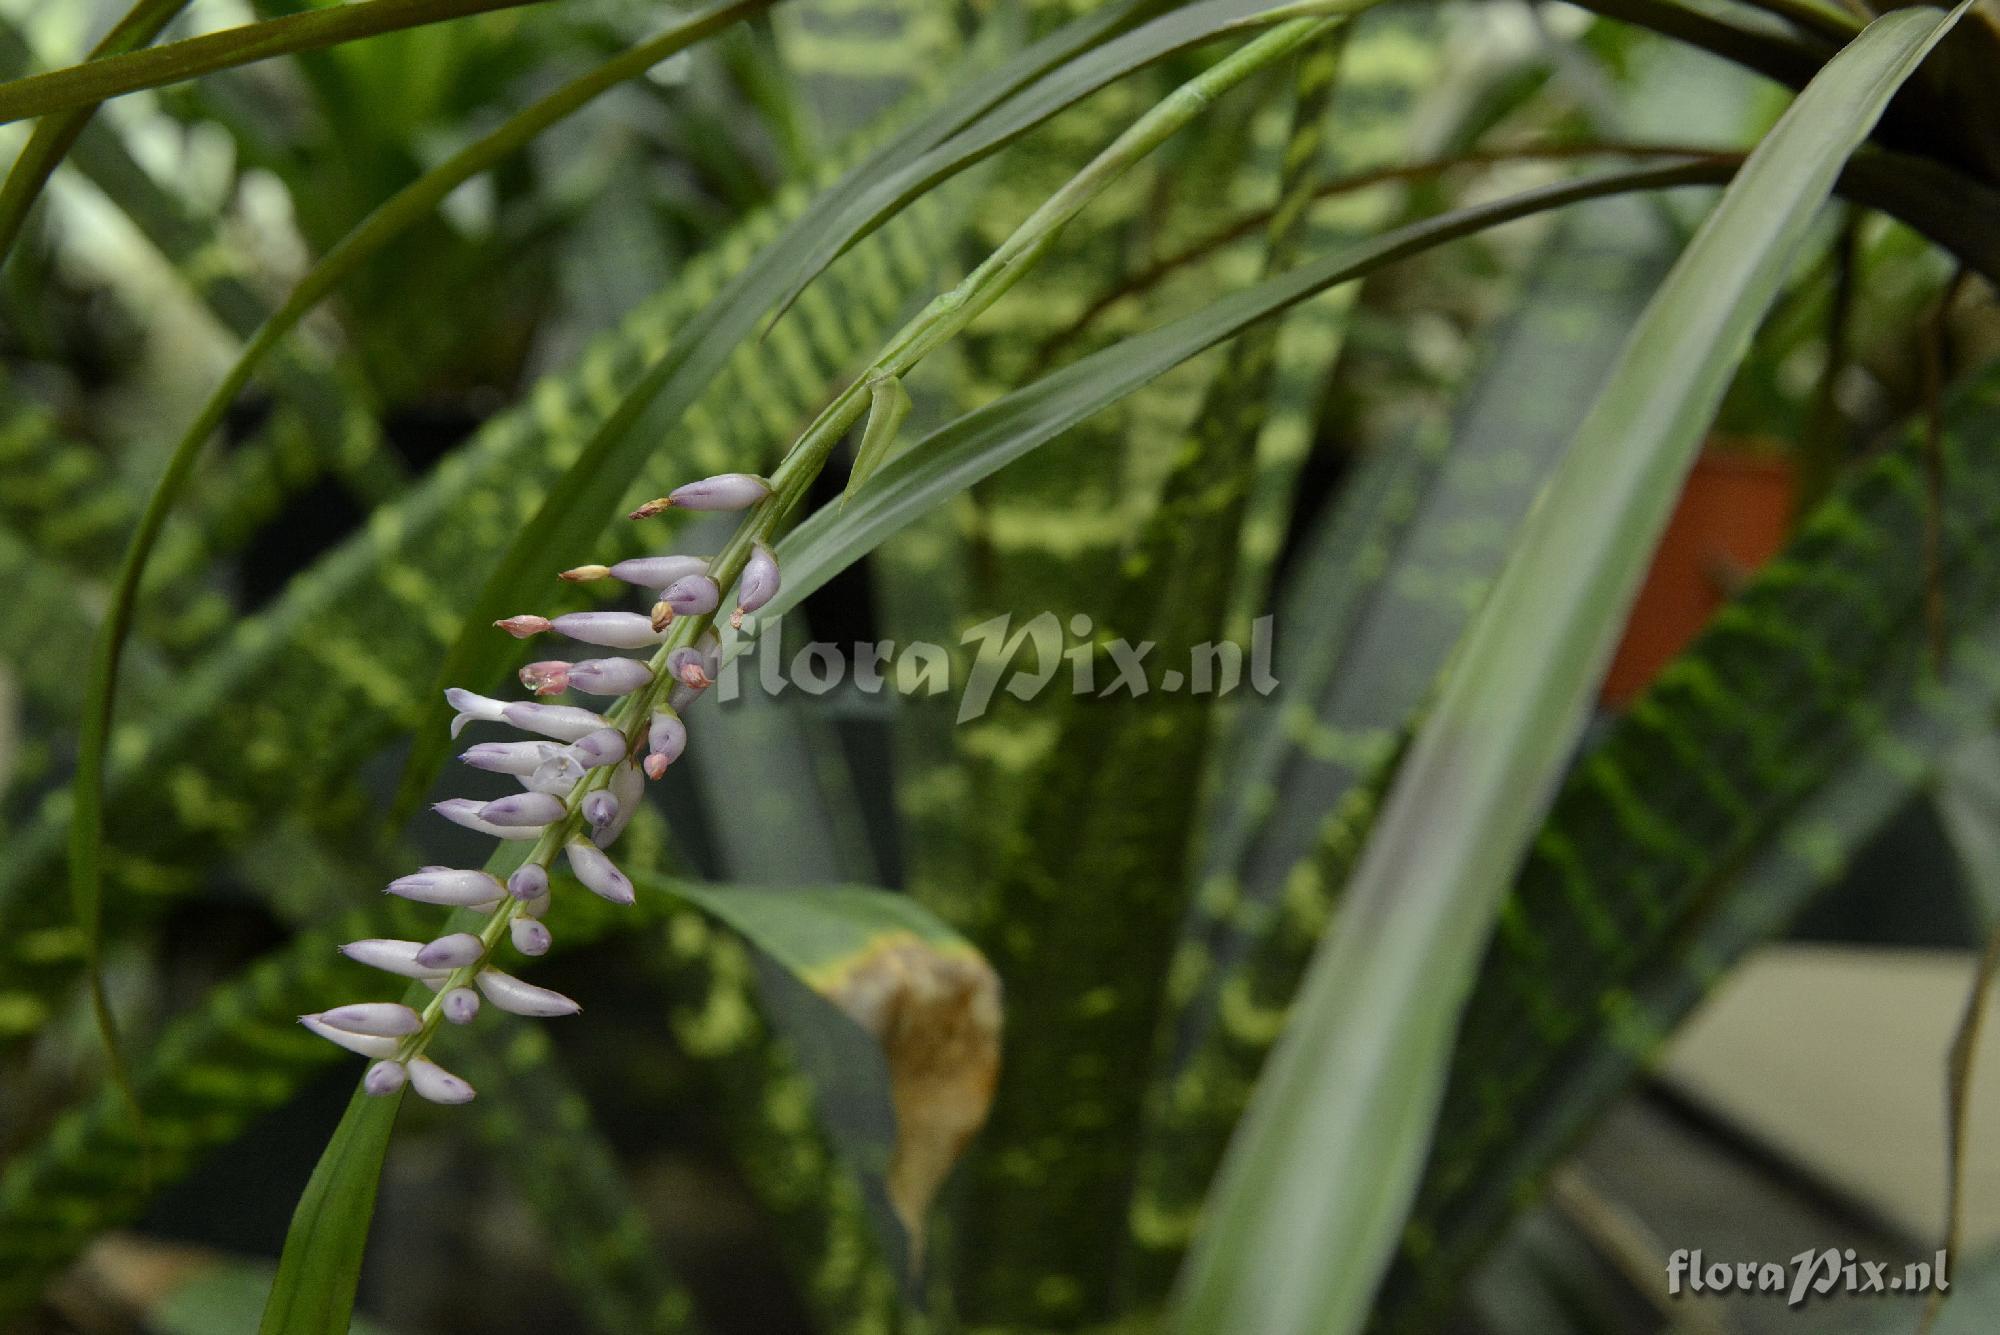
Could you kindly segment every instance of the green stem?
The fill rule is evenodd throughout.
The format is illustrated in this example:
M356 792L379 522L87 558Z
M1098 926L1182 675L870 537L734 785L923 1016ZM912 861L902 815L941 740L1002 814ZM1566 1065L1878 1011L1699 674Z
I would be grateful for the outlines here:
M133 51L0 84L0 124L88 105L143 89L179 82L259 60L332 46L381 34L546 0L362 0L356 3L298 13L142 50Z
M0 187L0 261L4 261L41 190L88 123L98 104L86 103L59 115L51 115L39 123ZM186 5L189 0L137 0L130 11L91 49L88 59L98 61L141 47L152 40Z

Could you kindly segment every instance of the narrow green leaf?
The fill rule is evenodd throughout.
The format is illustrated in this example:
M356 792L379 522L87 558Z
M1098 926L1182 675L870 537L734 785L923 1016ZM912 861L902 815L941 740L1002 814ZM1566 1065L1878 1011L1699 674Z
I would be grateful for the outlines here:
M1117 80L1177 52L1230 33L1302 16L1350 13L1367 5L1327 0L1195 0L1120 36L1101 40L1132 13L1152 6L1130 6L1075 22L1035 48L1045 66L1059 53L1068 58L1003 102L984 110L978 119L920 155L871 173L865 187L847 194L781 275L785 293L777 308L780 319L802 291L833 260L915 198L1027 133L1059 112Z
M1473 624L1375 824L1342 906L1307 975L1294 1014L1236 1135L1182 1285L1176 1319L1185 1331L1346 1332L1359 1328L1406 1214L1436 1115L1458 1019L1503 893L1579 732L1588 699L1701 435L1758 320L1785 277L1788 260L1843 166L1898 88L1955 19L1922 9L1881 18L1813 81L1750 158L1647 309Z
M871 382L868 416L842 500L843 506L889 456L898 432L912 405L910 397L900 378L892 375Z
M110 98L281 55L319 49L372 36L491 11L545 2L541 0L360 0L319 8L142 50L136 50L0 84L0 124L78 107L91 107Z
M1583 200L1626 192L1722 182L1730 174L1731 164L1703 162L1609 173L1527 192L1404 226L1228 296L1190 316L1116 344L939 428L882 468L871 486L842 510L822 510L804 522L780 546L786 586L762 614L767 620L780 615L931 508L1185 361L1261 320L1331 286L1364 276L1405 257L1502 223Z
M87 104L62 114L48 116L39 122L0 186L0 263L10 252L30 209L45 184L96 110L94 104ZM96 60L138 48L151 41L186 5L188 0L136 0L131 9L92 49L88 58Z
M277 1273L259 1327L259 1335L346 1335L384 1159L403 1093L376 1098L356 1089L341 1121L313 1173L294 1213Z

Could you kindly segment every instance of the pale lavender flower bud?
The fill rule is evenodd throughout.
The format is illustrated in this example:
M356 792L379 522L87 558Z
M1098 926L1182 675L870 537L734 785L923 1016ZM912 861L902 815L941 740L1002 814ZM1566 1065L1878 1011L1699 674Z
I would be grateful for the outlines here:
M529 956L541 956L549 950L552 942L549 930L543 923L531 917L516 917L510 925L510 934L514 946L521 954Z
M571 664L561 660L542 660L522 667L518 675L522 685L538 696L558 695L569 687Z
M310 1014L299 1017L299 1023L309 1031L339 1046L363 1056L380 1059L394 1057L400 1046L397 1038L357 1033L326 1023L320 1015Z
M404 977L419 978L435 975L442 971L428 969L416 963L416 954L423 947L421 942L379 938L358 940L339 946L338 950L346 957L364 965Z
M744 616L763 608L780 589L780 571L775 555L763 542L754 542L751 556L745 567L738 589L738 604L731 618L732 626L740 628Z
M521 776L532 774L539 767L560 754L558 744L548 741L523 741L502 743L494 742L476 744L460 755L461 761L477 769Z
M552 624L555 630L572 639L585 643L606 647L628 649L648 647L659 643L661 636L654 629L648 618L635 613L611 611L592 611L566 614L555 618Z
M700 650L691 646L684 646L671 652L668 657L666 665L669 672L691 690L700 691L712 684L712 680L706 671Z
M406 1068L399 1062L391 1060L381 1060L371 1065L364 1076L363 1087L365 1092L373 1096L384 1096L395 1093L403 1087L407 1076Z
M629 748L622 732L615 728L605 728L584 736L571 745L570 751L585 768L593 769L616 763L627 755Z
M522 786L533 792L565 798L584 776L584 767L575 757L565 752L558 752L530 775L521 778Z
M632 883L603 852L589 843L580 840L571 842L565 847L571 869L584 886L608 901L622 905L634 904L636 897Z
M318 1018L325 1023L349 1032L386 1037L406 1036L422 1029L422 1019L415 1010L399 1003L351 1003L320 1013Z
M456 712L451 728L451 736L456 738L467 722L474 721L498 722L503 718L506 703L460 688L453 687L446 690L445 694L447 701Z
M581 804L580 809L584 819L595 830L601 830L615 820L619 812L618 799L606 790L598 790L586 795Z
M613 844L630 823L644 798L645 781L638 768L628 761L614 770L607 790L611 796L617 799L618 809L612 819L602 826L593 830L592 841L598 848L607 848Z
M471 1101L475 1095L473 1087L466 1081L425 1058L419 1057L410 1060L407 1065L409 1083L416 1093L428 1101L445 1104L459 1104Z
M451 970L462 968L477 962L485 953L484 944L478 935L468 932L451 933L430 942L417 951L416 961L419 965L430 969Z
M677 615L699 615L713 612L720 603L720 591L716 581L705 574L685 576L663 591L661 598Z
M685 484L671 492L667 498L670 506L697 511L733 511L747 508L768 498L773 493L770 484L762 477L741 473L724 473Z
M470 988L461 986L450 989L442 995L440 1003L441 1012L450 1023L462 1025L469 1023L476 1017L480 1006L480 996Z
M430 867L397 879L387 887L387 892L416 902L453 907L481 907L497 902L503 890L496 879L482 871Z
M530 791L505 797L486 803L478 812L479 818L491 824L503 826L544 826L561 818L566 813L566 806L561 799L547 793Z
M613 565L608 572L611 576L631 585L656 589L662 589L689 575L705 573L711 559L707 557L677 554L625 560Z
M449 799L432 805L434 811L462 827L496 838L515 840L525 840L539 837L539 831L533 827L507 826L495 825L480 818L478 814L484 803L476 799Z
M517 615L493 622L496 627L502 629L515 638L524 639L549 631L552 624L549 619L538 615Z
M652 724L646 731L646 748L650 753L650 759L658 759L662 773L688 748L688 727L672 709L653 709ZM648 766L648 773L652 773L652 767ZM657 772L652 777L660 777Z
M572 1015L580 1011L580 1005L562 994L532 985L503 972L489 968L480 971L474 979L486 999L501 1009L519 1015L544 1018Z
M501 717L512 726L565 742L569 742L608 725L608 720L592 711L573 706L547 705L530 702L516 702L504 706Z
M515 869L508 879L507 889L514 898L525 901L536 899L548 893L549 885L546 868L540 864L529 862Z
M598 696L624 696L649 685L653 678L652 670L640 659L614 657L581 661L571 665L568 674L568 686L575 690Z

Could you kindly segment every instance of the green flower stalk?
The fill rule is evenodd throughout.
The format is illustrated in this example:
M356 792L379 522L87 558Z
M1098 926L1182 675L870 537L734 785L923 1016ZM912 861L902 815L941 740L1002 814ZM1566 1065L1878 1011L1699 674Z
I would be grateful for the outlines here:
M578 1002L494 967L501 941L528 958L548 950L549 872L558 853L584 888L615 904L632 904L635 888L607 853L643 800L645 781L660 778L688 744L682 714L720 672L721 646L713 624L726 590L737 588L733 625L775 596L781 577L771 546L780 524L804 497L840 440L866 413L900 413L896 396L879 394L996 301L1052 246L1064 225L1117 177L1237 83L1317 37L1373 0L1285 6L1284 18L1149 110L1018 227L987 259L893 336L875 360L809 424L769 478L734 472L694 481L637 508L628 518L642 520L673 510L742 512L746 517L713 558L672 555L564 570L559 577L574 583L609 578L661 592L650 613L603 611L508 617L495 624L518 639L551 633L607 649L652 649L650 659L542 660L522 670L523 685L540 696L573 689L617 698L608 712L529 701L506 702L453 688L453 735L472 723L499 723L531 735L528 740L478 742L460 757L476 768L513 775L525 791L490 802L459 799L436 804L439 815L501 840L533 841L526 858L504 883L487 871L429 867L391 883L388 891L416 901L485 912L479 931L453 933L430 943L369 939L344 948L356 961L425 983L436 994L421 1012L403 1005L349 1005L301 1018L308 1029L375 1061L363 1081L368 1093L391 1094L407 1085L432 1102L459 1103L473 1098L472 1087L426 1055L441 1022L471 1022L483 1002L511 1013L545 1018L577 1013ZM876 422L875 438L893 431L893 423Z

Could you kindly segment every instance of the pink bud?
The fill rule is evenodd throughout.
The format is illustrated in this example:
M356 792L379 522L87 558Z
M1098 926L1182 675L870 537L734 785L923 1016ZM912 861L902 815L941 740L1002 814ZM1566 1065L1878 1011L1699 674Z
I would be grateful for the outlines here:
M571 664L561 660L543 660L526 665L519 670L519 678L523 686L537 695L544 696L558 694L567 689Z
M537 615L523 614L496 621L492 623L517 639L525 639L548 631L553 623L548 619Z

